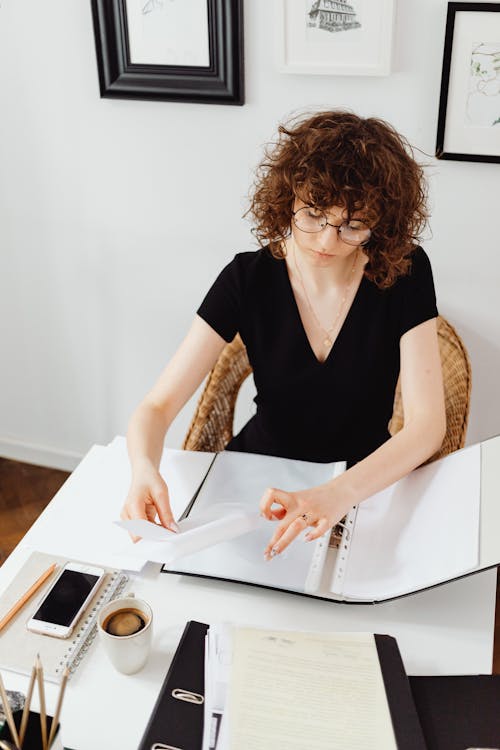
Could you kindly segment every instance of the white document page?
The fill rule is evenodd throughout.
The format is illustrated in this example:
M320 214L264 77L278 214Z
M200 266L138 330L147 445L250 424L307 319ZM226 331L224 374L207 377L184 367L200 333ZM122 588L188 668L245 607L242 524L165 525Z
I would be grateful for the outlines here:
M370 600L378 600L416 591L456 577L475 568L478 563L481 468L480 461L480 445L473 445L416 470L388 488L359 504L342 591L332 591L347 598Z
M321 634L236 628L233 632L233 651L228 708L230 747L240 750L303 750L308 747L320 750L396 750L396 744L374 637L365 633L341 633Z
M481 499L480 566L483 568L496 565L500 562L500 474L500 435L481 443Z
M256 529L236 539L214 545L195 554L186 556L167 566L170 570L253 583L302 592L306 590L316 559L323 561L323 545L328 543L329 533L324 537L310 543L304 541L305 532L300 536L281 554L269 561L264 560L264 550L274 532L275 524L263 518L258 518ZM258 512L259 501L267 487L274 487L289 491L302 489L326 482L343 469L344 463L321 464L254 454L248 454L229 451L219 453L189 517L194 520L203 515L215 504L229 513L236 507L245 511Z
M116 438L110 445L93 447L61 488L52 501L58 510L46 522L43 513L35 530L25 536L23 543L39 550L85 562L136 571L140 570L148 560L147 549L143 542L133 544L128 535L113 522L118 519L130 485L130 467L124 438ZM160 465L160 472L168 483L172 507L175 517L179 518L205 475L214 454L166 449Z
M231 636L232 628L228 625L210 625L205 641L205 697L203 709L204 713L202 750L223 750L222 721L227 704L232 656L232 641Z
M179 532L174 533L159 525L143 520L135 520L117 521L116 524L132 534L141 536L144 541L140 548L143 554L146 550L149 561L165 563L171 562L185 555L192 554L218 543L238 537L256 528L259 522L259 516L257 512L245 512L237 509L227 512L226 508L214 505L211 513L192 519L188 518L178 522Z

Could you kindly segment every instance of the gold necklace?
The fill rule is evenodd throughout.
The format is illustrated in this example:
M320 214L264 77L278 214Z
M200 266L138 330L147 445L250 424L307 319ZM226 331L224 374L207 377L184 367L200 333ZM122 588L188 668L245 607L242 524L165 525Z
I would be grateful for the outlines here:
M329 328L325 328L321 323L315 312L308 295L300 269L298 265L295 247L295 239L292 237L292 243L295 267L297 272L305 299L309 310L318 327L325 335L323 342L325 349L330 349L333 344L334 334L337 324L342 313L349 293L352 287L355 269L359 252L359 247L356 251L349 276L349 280L347 284L336 315L332 324Z

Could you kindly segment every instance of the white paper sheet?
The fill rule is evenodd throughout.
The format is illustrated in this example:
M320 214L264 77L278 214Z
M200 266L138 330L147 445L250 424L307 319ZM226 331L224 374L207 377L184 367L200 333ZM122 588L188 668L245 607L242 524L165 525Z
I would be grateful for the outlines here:
M227 745L224 716L227 705L232 655L231 625L216 624L210 626L205 639L205 687L204 716L202 750L223 750Z
M481 530L480 537L480 566L485 568L499 564L500 558L500 436L498 436L481 444L481 513L480 526Z
M141 536L142 540L136 546L138 555L155 562L168 563L186 555L195 553L220 542L231 540L249 532L256 528L259 522L259 514L255 512L246 512L236 508L228 512L227 506L214 506L208 514L192 519L188 518L179 522L179 532L175 533L155 524L142 520L115 521L115 523L132 534Z
M390 487L359 504L343 587L340 593L349 598L376 600L413 592L456 577L475 568L478 563L481 470L480 459L480 444L471 446L415 471Z
M94 446L84 458L51 502L58 508L46 521L42 513L35 531L29 531L22 543L39 550L81 561L135 571L139 571L148 560L147 555L140 553L127 535L114 522L119 516L130 485L130 467L124 438L115 438L109 446ZM199 485L209 466L214 454L166 449L160 465L160 472L168 483L172 508L176 519L180 516Z

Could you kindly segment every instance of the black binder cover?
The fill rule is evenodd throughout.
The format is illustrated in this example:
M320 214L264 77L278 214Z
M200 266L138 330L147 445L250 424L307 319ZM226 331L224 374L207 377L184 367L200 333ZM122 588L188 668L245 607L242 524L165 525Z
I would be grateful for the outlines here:
M200 750L202 744L203 722L203 704L192 703L172 697L172 691L177 688L204 696L204 676L205 636L209 626L192 620L186 626L159 694L138 750L150 750L155 743L160 743L184 750Z
M390 636L375 634L375 640L381 669L395 737L398 750L427 750L414 701L412 695L408 678L406 674L396 639Z
M162 686L140 746L138 750L150 750L155 741L184 750L200 750L203 731L203 705L186 703L172 697L172 690L179 688L204 695L205 636L209 625L190 620L187 624L167 675ZM427 750L410 688L396 640L387 635L374 635L398 750Z
M412 692L420 717L422 727L429 750L464 750L468 748L500 748L500 675L481 675L478 676L409 677Z

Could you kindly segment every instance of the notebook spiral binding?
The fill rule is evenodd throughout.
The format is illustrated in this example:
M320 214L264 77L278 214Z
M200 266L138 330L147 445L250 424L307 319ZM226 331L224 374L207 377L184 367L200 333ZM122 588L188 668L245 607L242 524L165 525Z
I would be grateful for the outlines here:
M97 619L98 613L102 607L110 601L118 597L123 591L129 579L127 575L121 571L114 571L98 597L91 610L81 625L77 633L72 640L55 670L55 674L60 677L67 666L71 676L81 662L95 638L97 634Z

